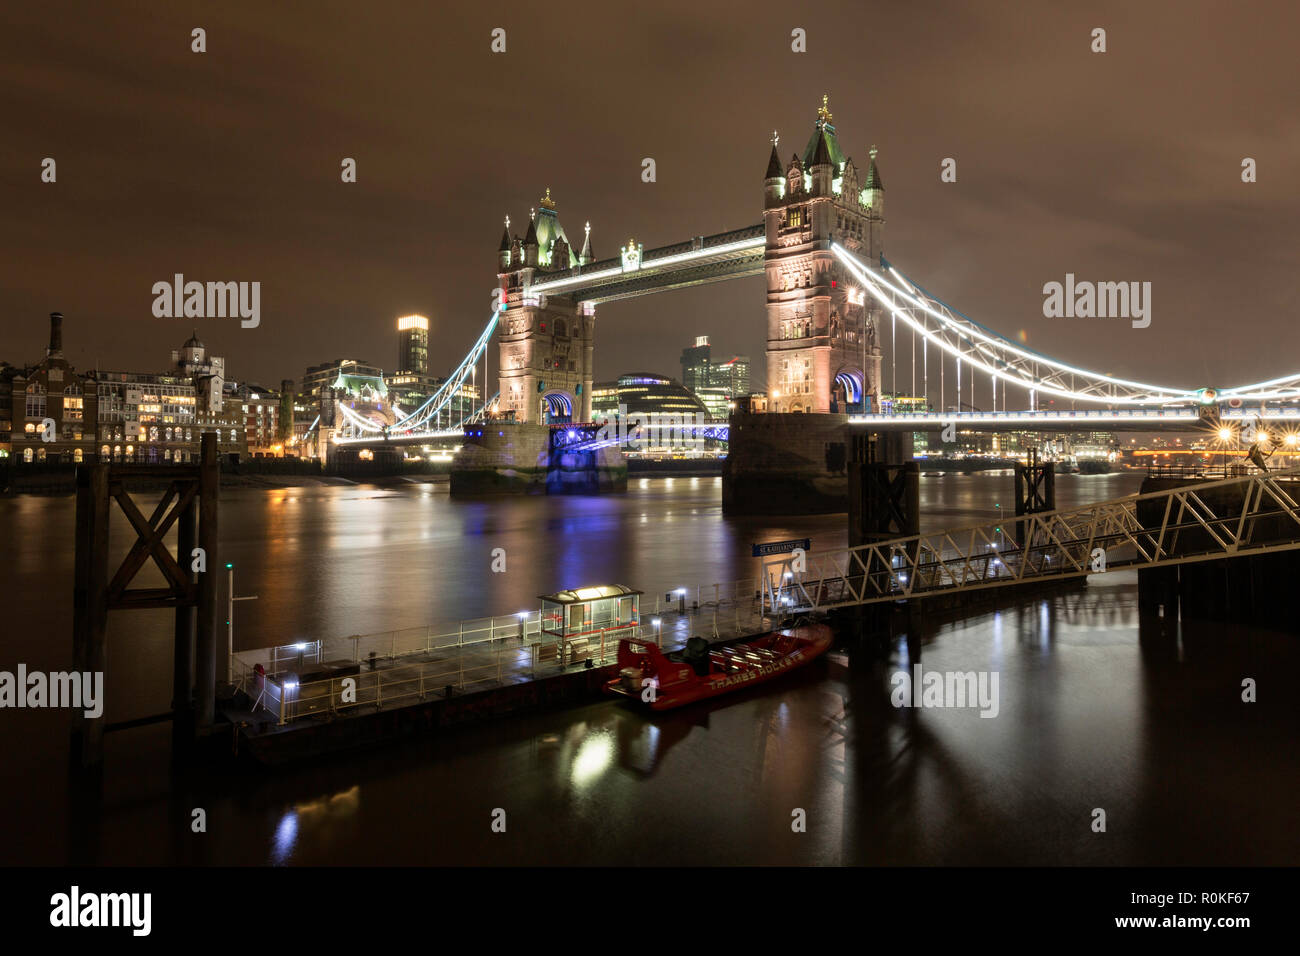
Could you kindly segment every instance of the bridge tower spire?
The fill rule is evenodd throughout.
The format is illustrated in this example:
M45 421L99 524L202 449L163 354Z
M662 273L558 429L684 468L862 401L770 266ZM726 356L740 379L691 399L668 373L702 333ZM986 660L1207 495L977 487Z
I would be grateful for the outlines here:
M531 211L525 238L510 240L508 222L499 257L498 285L505 303L499 324L499 408L523 423L591 420L595 310L593 305L564 295L549 296L531 291L533 284L591 262L590 227L588 223L581 254L575 254L558 218L556 201L547 187L545 195Z
M767 350L768 409L780 413L842 413L871 409L879 394L881 355L876 333L879 307L865 295L832 253L832 244L840 244L853 253L879 259L883 220L878 211L884 199L873 148L866 183L860 183L858 169L839 144L828 99L824 94L808 144L782 169L774 141L764 183L765 207L768 341Z
M511 252L512 246L511 237L509 231L509 216L506 216L504 229L499 249L499 271L506 271L509 267L511 263Z

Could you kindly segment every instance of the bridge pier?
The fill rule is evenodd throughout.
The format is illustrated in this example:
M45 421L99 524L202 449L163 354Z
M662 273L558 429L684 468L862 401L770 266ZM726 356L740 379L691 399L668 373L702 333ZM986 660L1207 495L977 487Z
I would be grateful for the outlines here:
M77 468L75 571L73 602L73 658L76 672L106 675L108 614L116 610L173 609L175 616L172 712L122 723L120 729L160 719L173 720L173 742L181 751L214 723L218 664L217 591L219 476L216 433L202 434L199 465L164 466L98 463ZM70 768L75 774L96 773L102 767L105 720L87 718L82 710L74 708L70 738ZM109 574L111 507L115 500L135 532L135 541L115 572ZM150 517L141 512L127 490L124 479L133 477L170 478L170 485ZM165 578L162 587L128 587L151 558ZM177 529L178 552L169 551L164 539L174 525ZM195 542L202 555L202 567L195 571Z
M1039 462L1036 452L1031 451L1028 464L1016 463L1015 468L1015 514L1017 518L1027 515L1052 511L1056 509L1055 494L1054 467L1053 462ZM1014 526L1013 540L1024 545L1024 534L1027 522L1017 521Z
M849 511L854 497L849 470L850 461L869 461L899 464L913 460L911 432L868 432L849 425L847 414L734 412L730 417L728 455L723 464L723 512L729 515L795 515L828 514Z
M753 413L735 412L730 418L728 455L723 464L723 512L729 515L797 515L835 513L846 510L848 498L847 453L847 414Z
M450 494L454 497L499 494L545 494L550 430L539 424L506 422L487 426L467 428L464 443L454 460L450 478Z
M592 449L559 447L555 439L556 431L553 427L532 423L489 421L466 427L464 442L452 465L450 491L452 497L473 497L498 494L594 494L627 491L627 465L621 451L614 446Z
M1139 616L1143 618L1162 618L1171 623L1177 620L1180 614L1180 578L1178 566L1138 569L1138 600Z
M848 466L848 546L853 547L878 540L916 535L920 533L919 466L916 461L878 460L878 456L898 449L878 440L884 438L863 432L851 435L851 459Z
M546 494L596 494L610 492L624 492L627 488L627 463L618 447L565 449L557 440L557 430L552 428L549 442L546 477Z

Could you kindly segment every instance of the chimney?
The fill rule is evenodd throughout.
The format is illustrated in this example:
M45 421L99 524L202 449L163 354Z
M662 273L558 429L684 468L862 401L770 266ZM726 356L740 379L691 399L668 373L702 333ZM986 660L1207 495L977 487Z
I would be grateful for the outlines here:
M62 357L62 329L63 313L53 311L50 315L50 339L46 357Z

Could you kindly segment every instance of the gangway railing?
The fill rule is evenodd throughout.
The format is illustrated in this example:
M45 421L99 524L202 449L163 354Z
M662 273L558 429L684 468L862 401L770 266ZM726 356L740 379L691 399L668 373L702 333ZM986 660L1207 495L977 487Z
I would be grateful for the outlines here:
M402 706L448 692L545 677L575 667L609 665L616 661L619 639L632 637L671 650L681 648L689 636L702 635L717 641L760 632L776 624L764 610L758 584L752 579L685 587L666 587L642 594L639 618L578 637L545 632L540 609L481 619L325 639L232 653L231 672L235 687L248 695L254 712L267 712L282 726L304 718L334 716L356 708ZM339 675L304 679L327 669Z
M1011 586L1033 580L1060 579L1121 570L1205 561L1300 548L1299 467L1287 470L1180 486L1074 508L993 520L987 523L765 561L762 574L764 607L773 616Z

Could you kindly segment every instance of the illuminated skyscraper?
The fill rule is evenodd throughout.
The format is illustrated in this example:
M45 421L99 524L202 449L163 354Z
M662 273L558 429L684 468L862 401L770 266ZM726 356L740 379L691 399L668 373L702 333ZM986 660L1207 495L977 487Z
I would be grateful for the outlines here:
M697 336L694 346L682 350L681 359L683 385L704 403L713 417L725 420L736 397L749 393L749 358L745 356L735 356L723 363L717 364L713 362L708 336Z
M398 371L424 375L428 374L428 351L429 321L427 317L416 314L401 317L396 321L399 334L399 350Z
M712 385L711 366L711 348L708 336L697 336L694 345L683 350L681 355L682 383L687 389L692 391Z

